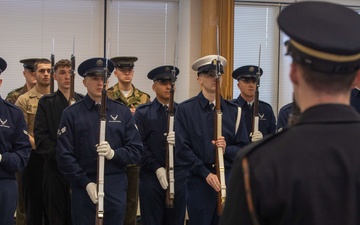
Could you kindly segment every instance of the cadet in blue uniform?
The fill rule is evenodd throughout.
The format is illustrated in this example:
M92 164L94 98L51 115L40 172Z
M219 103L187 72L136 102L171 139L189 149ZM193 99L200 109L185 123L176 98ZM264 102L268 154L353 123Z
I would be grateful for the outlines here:
M71 61L67 59L63 59L54 64L54 78L57 82L58 90L51 94L43 96L39 101L35 118L34 135L37 153L45 157L44 172L43 176L44 204L49 220L49 224L54 225L71 225L70 188L68 182L60 172L57 165L55 152L57 139L57 132L63 110L69 106L71 79ZM76 93L75 97L77 101L84 97Z
M154 81L152 88L156 94L156 98L152 102L139 106L135 113L135 121L141 135L143 143L143 151L141 163L140 178L140 205L142 225L184 225L186 203L185 192L185 176L177 172L175 179L175 191L174 204L173 208L166 208L165 203L165 194L170 184L167 176L165 167L166 161L166 150L168 127L168 122L167 109L169 104L172 82L175 83L175 78L172 71L174 68L173 66L168 65L158 67L152 70L148 74L148 78ZM175 141L174 132L169 132L168 137ZM175 67L175 75L179 75L179 70ZM177 103L174 103L174 111L177 107ZM174 144L169 140L168 142Z
M14 225L14 213L16 208L17 196L17 183L15 177L15 173L21 171L26 165L31 151L31 147L27 131L27 127L22 112L15 105L3 100L0 96L0 201L1 205L0 210L0 224L5 225ZM0 58L0 74L6 69L7 65L4 59ZM2 83L2 79L0 79L0 87Z
M216 55L209 55L199 59L193 63L192 69L198 72L197 80L203 90L197 96L185 101L178 105L175 119L176 155L175 164L190 173L186 186L187 196L187 207L190 225L213 225L218 224L219 217L217 215L217 192L220 191L220 183L215 173L215 145L219 148L223 148L224 153L225 171L226 177L230 172L231 166L237 152L244 146L249 143L248 135L246 129L244 121L241 121L241 110L234 104L221 98L220 103L222 114L222 136L218 139L214 141L214 117L215 113L213 106L215 102L216 82L216 66L211 63L219 57ZM223 73L222 67L226 65L226 59L220 55L221 67L221 73Z
M323 2L314 2L304 1L287 6L278 17L279 26L290 38L288 45L288 53L293 59L290 68L290 78L294 88L294 98L299 107L301 115L295 125L244 149L238 155L234 163L228 191L227 201L220 225L247 224L283 224L312 225L337 224L356 225L360 224L360 175L360 138L360 116L350 105L350 93L354 84L360 80L360 29L360 15L353 10L338 4Z
M142 145L139 133L135 125L133 117L128 107L120 103L114 101L108 98L106 100L106 141L99 143L100 116L99 107L101 100L104 79L104 68L108 67L109 74L113 71L114 67L113 63L109 60L102 58L93 58L85 61L78 66L78 74L84 77L83 83L87 90L87 95L81 100L70 106L64 110L59 127L56 155L59 169L70 182L72 193L72 199L71 201L73 225L84 224L95 224L95 207L98 201L96 180L97 170L97 155L105 156L104 203L104 225L123 225L126 203L126 199L127 181L125 173L127 164L138 163L141 157Z
M277 128L277 130L278 132L285 128L288 124L288 119L291 113L292 113L293 103L293 102L287 104L282 107L281 108L278 115Z
M252 133L253 115L256 86L256 75L260 69L260 77L263 73L263 71L260 67L249 65L240 67L233 71L232 77L238 81L237 85L241 92L237 99L231 101L241 107L243 115L249 135L251 138L252 142L262 139L264 135L272 134L276 134L276 121L274 113L271 105L263 101L259 100L259 105L258 112L259 120L258 131Z

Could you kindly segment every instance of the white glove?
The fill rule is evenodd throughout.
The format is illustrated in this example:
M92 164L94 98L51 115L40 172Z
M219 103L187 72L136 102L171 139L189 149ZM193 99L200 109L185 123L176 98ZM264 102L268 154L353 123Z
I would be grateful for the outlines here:
M98 155L103 156L105 156L106 159L111 160L114 156L115 152L114 151L111 147L107 141L105 141L101 142L98 146L97 144L97 149Z
M97 204L98 202L97 190L97 186L96 183L90 182L88 185L87 183L86 190L90 198L94 204Z
M0 163L2 159L2 155L0 153Z
M166 176L166 169L164 167L160 167L160 168L156 170L156 175L162 188L165 190L166 190L168 186L168 182Z
M255 131L254 133L250 133L251 141L254 142L258 141L264 138L263 137L263 136L261 132L259 131Z
M172 131L168 133L167 138L167 142L172 145L175 145L175 133L176 132Z

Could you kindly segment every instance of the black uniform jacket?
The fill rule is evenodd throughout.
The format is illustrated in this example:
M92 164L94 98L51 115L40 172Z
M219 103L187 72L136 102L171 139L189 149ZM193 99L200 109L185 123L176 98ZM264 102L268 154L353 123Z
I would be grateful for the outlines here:
M344 105L332 104L324 104L307 109L300 118L298 124L291 128L285 129L278 134L251 145L240 151L234 163L226 200L225 208L222 218L221 225L252 224L245 195L243 171L241 162L244 156L248 157L250 172L250 181L255 211L261 225L275 224L308 225L337 225L341 224L352 225L360 225L360 121L360 117L352 107Z

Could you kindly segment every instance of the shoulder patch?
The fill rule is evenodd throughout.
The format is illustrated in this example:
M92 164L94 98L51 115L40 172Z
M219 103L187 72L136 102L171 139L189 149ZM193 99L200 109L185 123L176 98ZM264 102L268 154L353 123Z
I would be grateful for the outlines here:
M62 127L64 128L58 129L57 135L60 136L66 132L66 126Z

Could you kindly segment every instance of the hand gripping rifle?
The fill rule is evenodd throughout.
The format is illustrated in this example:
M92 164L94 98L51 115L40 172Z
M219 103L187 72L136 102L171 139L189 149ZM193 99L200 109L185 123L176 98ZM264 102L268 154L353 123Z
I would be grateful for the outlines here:
M98 156L97 175L97 183L98 199L98 203L96 206L96 219L95 224L98 225L103 225L104 211L104 179L105 161L105 157L103 156ZM110 74L107 68L108 68L108 58L106 58L106 64L104 69L103 86L101 98L100 119L100 130L99 143L105 141L106 121L106 104L107 92L106 87L108 78Z
M54 37L53 40L53 47L51 55L51 65L50 80L50 93L53 93L54 91L54 79L53 77L55 72L54 69L55 60L54 51Z
M167 179L169 182L169 186L166 191L165 203L165 207L168 208L173 208L174 206L175 187L174 185L175 181L174 176L174 146L168 143L166 145L166 166L165 164L166 169ZM176 79L176 75L175 62L174 63L171 79L171 84L170 95L168 111L168 134L174 130L174 87Z
M71 105L75 103L76 102L75 95L74 87L75 83L75 57L74 53L75 49L75 38L74 36L73 43L73 52L71 56L71 71L70 86L70 90L69 105Z
M221 66L220 58L219 41L219 30L217 26L217 53L218 51L217 59L212 62L216 61L216 96L215 109L215 113L214 120L215 118L214 127L215 125L214 134L214 139L216 140L222 136L222 114L220 104L220 88ZM218 193L217 209L217 213L219 216L223 214L222 213L225 203L226 195L225 172L224 160L223 156L223 152L222 148L219 148L215 146L216 174L220 182L221 189Z
M261 73L260 70L260 66L261 50L261 46L260 44L259 51L259 57L258 66L258 70L256 74L256 86L254 102L253 119L252 130L252 134L254 134L254 132L259 130L259 96L260 78Z

